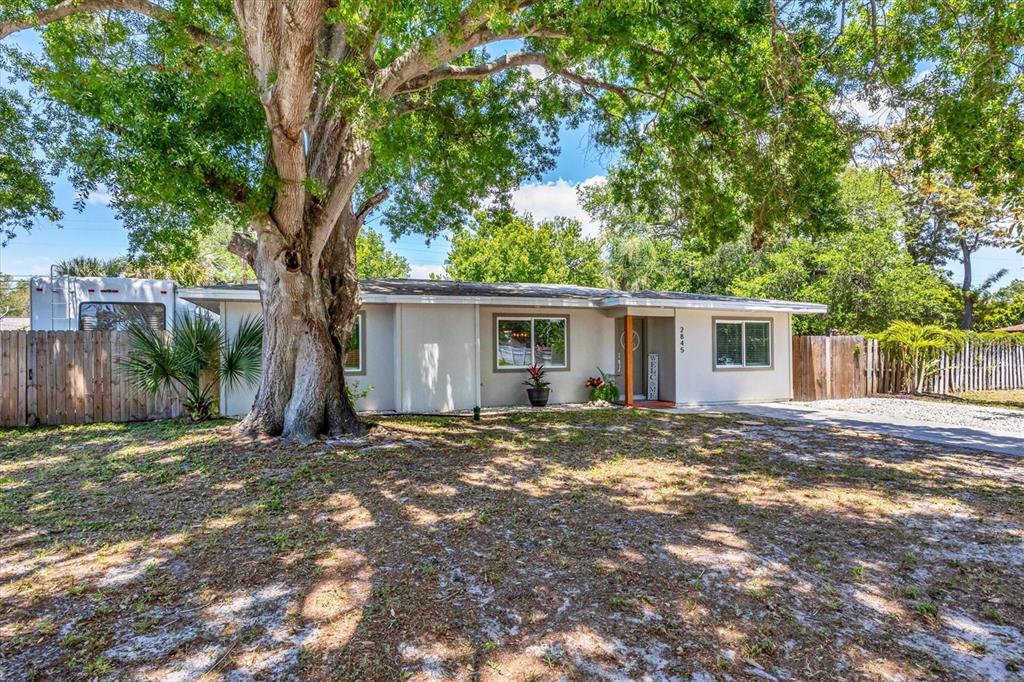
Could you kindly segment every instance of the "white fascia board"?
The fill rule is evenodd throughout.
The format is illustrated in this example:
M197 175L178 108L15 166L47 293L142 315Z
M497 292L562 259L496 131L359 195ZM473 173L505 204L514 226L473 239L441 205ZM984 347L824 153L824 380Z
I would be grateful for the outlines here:
M827 314L827 306L820 304L797 302L785 302L763 301L754 303L746 301L716 301L692 299L654 299L626 298L621 297L603 299L600 307L651 307L708 310L718 310L752 312L786 312L800 314Z
M238 289L232 290L200 287L198 288L178 288L178 297L194 302L199 300L214 301L260 301L259 291L255 289Z
M364 293L361 300L365 304L445 304L535 307L570 307L593 308L600 307L597 302L583 299L561 298L484 296L442 296ZM178 290L179 296L187 300L246 301L256 301L260 299L258 290L252 289L189 288Z
M514 297L502 296L451 296L443 295L439 296L421 295L387 294L362 294L363 303L374 304L402 303L407 304L433 304L474 305L527 307L558 307L599 308L599 303L591 300L568 298Z

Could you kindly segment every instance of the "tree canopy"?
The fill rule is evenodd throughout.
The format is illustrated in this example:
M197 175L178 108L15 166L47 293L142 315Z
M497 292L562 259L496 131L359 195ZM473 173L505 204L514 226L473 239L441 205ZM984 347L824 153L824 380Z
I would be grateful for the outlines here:
M375 231L367 230L360 233L356 246L356 262L360 279L403 279L410 277L410 267L408 261L403 257L387 249L382 235Z
M292 106L310 135L359 131L373 160L351 187L339 187L312 149L297 181L306 201L334 208L330 195L354 191L357 206L387 187L390 197L382 224L397 232L423 231L434 234L461 224L476 207L552 166L560 122L591 125L601 146L630 149L628 169L646 175L653 167L692 204L692 224L714 209L716 230L737 229L742 218L775 224L795 212L811 223L831 199L834 172L847 156L839 129L827 112L830 93L818 77L822 66L814 58L824 39L809 13L814 3L785 17L744 4L614 1L348 3L337 7L312 3L302 18L323 28L295 27L292 46L276 35L267 45L246 34L259 11L242 1L232 10L213 0L166 3L106 0L66 3L20 0L0 8L0 38L24 26L44 26L42 58L7 49L3 65L28 79L45 100L48 130L36 140L83 191L104 182L131 230L152 232L162 240L191 240L193 232L228 216L242 225L251 215L271 211L285 172L272 138L274 107ZM622 170L619 184L643 188L651 180ZM511 39L519 44L496 57L489 45ZM296 84L287 78L302 78L304 85L280 102L269 102ZM283 54L294 47L298 51L287 70Z
M960 306L953 289L933 267L915 264L899 238L902 217L901 200L886 176L878 172L848 171L843 178L843 202L851 230L815 240L802 237L791 238L771 249L733 282L730 292L736 295L827 303L830 312L825 316L809 316L797 319L794 326L798 333L819 334L828 332L851 333L880 332L895 320L949 325L955 321Z
M477 211L470 227L455 233L445 267L445 276L452 279L487 282L524 282L602 286L604 282L604 265L598 240L583 236L580 221L562 218L535 223L529 214L518 215L506 210Z

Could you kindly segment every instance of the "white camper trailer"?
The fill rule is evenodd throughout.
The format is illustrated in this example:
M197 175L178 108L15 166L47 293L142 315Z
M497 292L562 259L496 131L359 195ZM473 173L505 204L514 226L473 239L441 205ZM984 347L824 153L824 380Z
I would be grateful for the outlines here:
M177 301L177 286L173 280L142 279L119 277L77 277L52 275L32 277L30 285L31 330L36 331L57 331L92 330L109 331L122 329L130 320L143 319L156 330L171 329L178 314L184 312L183 307L194 308L191 303Z

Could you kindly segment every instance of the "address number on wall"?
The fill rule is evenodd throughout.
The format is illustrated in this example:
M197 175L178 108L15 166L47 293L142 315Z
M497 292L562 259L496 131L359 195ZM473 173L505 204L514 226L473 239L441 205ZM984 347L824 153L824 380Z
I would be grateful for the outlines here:
M679 353L681 354L685 353L685 330L684 326L680 326L678 340L679 338Z

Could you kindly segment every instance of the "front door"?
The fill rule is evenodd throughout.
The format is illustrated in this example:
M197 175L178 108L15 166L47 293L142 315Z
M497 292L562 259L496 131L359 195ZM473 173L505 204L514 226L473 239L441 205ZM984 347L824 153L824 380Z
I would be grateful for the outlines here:
M647 374L646 348L647 330L647 319L636 316L633 321L633 338L632 342L633 364L633 390L634 400L646 400Z

